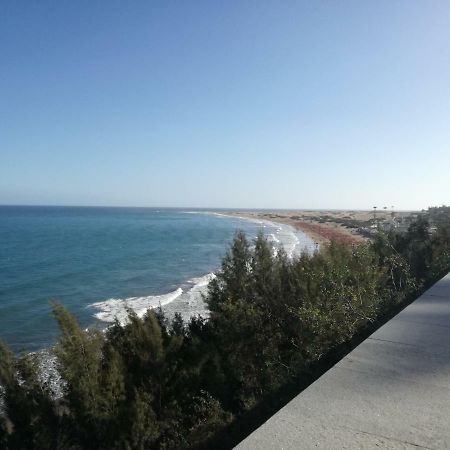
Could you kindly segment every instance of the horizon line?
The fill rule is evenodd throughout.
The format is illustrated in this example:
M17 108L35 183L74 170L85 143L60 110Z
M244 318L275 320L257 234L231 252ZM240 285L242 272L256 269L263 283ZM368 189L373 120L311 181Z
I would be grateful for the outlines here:
M123 209L127 208L140 209L186 209L209 210L235 210L276 211L366 211L373 212L373 207L368 209L360 208L329 208L325 207L315 208L300 208L260 207L220 207L186 206L158 206L112 205L85 205L79 204L75 205L53 204L0 204L0 207L13 207L58 208L110 208ZM419 212L426 209L406 209L398 208L390 209L388 206L385 212L397 211L410 212ZM376 210L382 212L383 208ZM427 208L434 207L435 206L430 206Z

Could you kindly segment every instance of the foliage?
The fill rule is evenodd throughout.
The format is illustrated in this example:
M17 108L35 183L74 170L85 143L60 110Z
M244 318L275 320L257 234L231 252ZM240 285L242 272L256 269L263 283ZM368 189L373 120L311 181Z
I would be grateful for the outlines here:
M209 321L196 316L185 324L178 314L170 323L160 311L150 311L141 319L130 310L128 325L122 326L117 322L105 332L82 329L74 317L59 304L53 306L54 315L61 329L61 337L54 351L65 388L61 398L55 398L42 378L34 355L16 356L0 343L0 384L3 391L4 411L0 418L0 447L8 449L148 449L193 448L199 446L225 426L291 380L302 376L312 364L396 306L419 292L423 284L434 281L450 268L450 229L442 220L434 233L430 233L427 217L419 217L406 234L379 234L372 244L356 246L333 243L312 255L289 259L283 251L274 252L262 234L251 244L241 232L237 234L215 278L210 283L206 297L211 313Z

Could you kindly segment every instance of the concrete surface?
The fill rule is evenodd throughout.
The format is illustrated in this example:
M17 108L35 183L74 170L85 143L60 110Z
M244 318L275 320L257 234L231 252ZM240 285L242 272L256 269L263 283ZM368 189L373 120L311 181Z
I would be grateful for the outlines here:
M255 449L403 449L450 449L450 273L409 306L378 330L304 391L295 398L236 447L240 450Z

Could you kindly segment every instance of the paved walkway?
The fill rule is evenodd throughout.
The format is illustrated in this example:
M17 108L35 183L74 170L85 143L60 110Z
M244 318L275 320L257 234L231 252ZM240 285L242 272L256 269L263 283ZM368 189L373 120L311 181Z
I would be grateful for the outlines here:
M450 273L409 306L378 330L308 388L295 398L246 439L238 445L237 449L380 449L450 449Z

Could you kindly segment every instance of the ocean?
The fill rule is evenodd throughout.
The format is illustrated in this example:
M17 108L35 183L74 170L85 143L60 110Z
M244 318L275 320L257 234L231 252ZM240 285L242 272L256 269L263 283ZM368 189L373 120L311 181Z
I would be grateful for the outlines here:
M51 315L50 301L57 300L74 313L83 327L97 326L106 327L117 317L121 322L126 321L126 307L132 307L140 316L149 308L161 306L169 316L179 311L185 319L197 314L207 317L209 312L201 296L213 274L220 266L221 260L236 231L243 230L251 240L262 228L275 247L283 246L288 254L293 255L305 249L312 251L315 245L306 235L286 225L226 216L224 210L211 211L182 209L69 207L38 207L0 206L0 336L15 352L40 350L53 345L58 336L58 329Z

